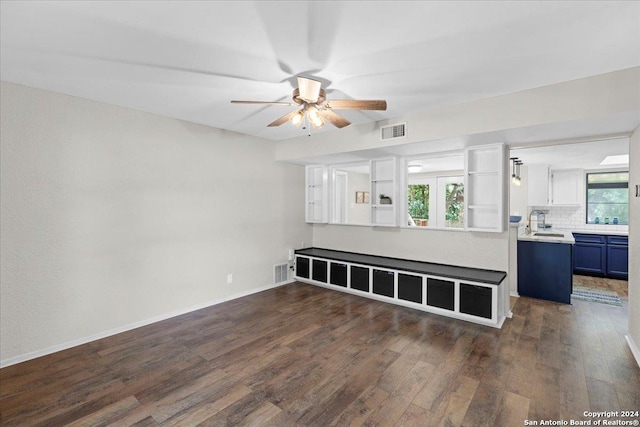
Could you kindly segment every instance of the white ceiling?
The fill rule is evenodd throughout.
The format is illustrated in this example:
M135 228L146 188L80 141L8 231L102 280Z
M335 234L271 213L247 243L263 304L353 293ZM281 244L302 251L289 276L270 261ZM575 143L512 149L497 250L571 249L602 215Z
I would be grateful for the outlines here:
M548 165L554 169L592 169L628 167L628 161L622 164L601 166L600 164L607 156L616 155L623 155L629 153L629 138L621 138L599 141L585 142L578 144L568 144L540 147L513 149L510 151L511 157L516 157L523 161L524 165Z
M344 111L344 116L356 124L417 113L440 107L633 67L640 66L640 2L477 2L364 1L202 2L140 1L135 2L1 1L0 6L0 79L275 140L301 136L304 131L287 123L275 129L265 125L289 111L289 107L264 107L229 104L232 99L277 101L289 99L297 74L320 79L330 98L387 99L387 112ZM598 130L605 133L621 123L603 124ZM340 131L327 124L321 131Z

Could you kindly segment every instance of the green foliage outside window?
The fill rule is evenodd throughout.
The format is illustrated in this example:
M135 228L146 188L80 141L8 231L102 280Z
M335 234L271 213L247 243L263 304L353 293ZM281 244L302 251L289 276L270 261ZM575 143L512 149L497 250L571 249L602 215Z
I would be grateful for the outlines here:
M429 219L429 185L408 185L408 208L410 216L414 219Z
M460 228L464 227L464 185L461 183L451 183L446 185L446 207L445 218L447 227Z

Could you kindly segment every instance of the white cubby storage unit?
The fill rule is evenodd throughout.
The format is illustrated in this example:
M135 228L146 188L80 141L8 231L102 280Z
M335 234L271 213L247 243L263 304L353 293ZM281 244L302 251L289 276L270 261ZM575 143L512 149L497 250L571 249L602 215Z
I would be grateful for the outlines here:
M503 232L505 228L506 215L505 210L506 204L504 199L506 194L504 189L505 171L505 148L504 143L465 148L465 217L466 229L470 231Z
M370 190L371 204L371 224L375 226L397 226L398 205L397 176L397 158L387 158L385 159L376 159L370 161L370 178L371 186ZM381 193L391 198L391 204L380 204L380 198Z
M496 328L500 328L508 315L506 312L504 292L508 292L504 278L496 284L485 283L461 278L446 277L392 268L388 265L380 266L352 262L328 257L324 258L311 255L296 254L296 262L295 279L306 283L403 306Z
M306 223L327 223L328 219L328 176L327 167L323 165L310 165L306 167L306 193L305 197L306 209Z

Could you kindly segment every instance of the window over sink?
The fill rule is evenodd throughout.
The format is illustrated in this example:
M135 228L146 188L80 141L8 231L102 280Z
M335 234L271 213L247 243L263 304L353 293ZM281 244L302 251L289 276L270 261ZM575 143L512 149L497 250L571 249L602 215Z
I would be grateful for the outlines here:
M606 172L594 172L586 174L586 220L587 224L613 224L628 225L629 219L629 198L628 185L629 175L628 171L610 171Z

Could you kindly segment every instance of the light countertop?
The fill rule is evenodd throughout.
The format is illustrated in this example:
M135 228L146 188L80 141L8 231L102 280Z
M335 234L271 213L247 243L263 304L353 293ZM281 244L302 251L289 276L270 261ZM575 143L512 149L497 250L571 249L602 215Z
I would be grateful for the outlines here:
M567 230L549 229L545 229L543 230L533 231L528 235L523 233L518 235L518 240L534 241L541 242L557 243L570 244L574 244L575 240L573 236L572 231ZM546 235L544 234L555 234L554 236Z

